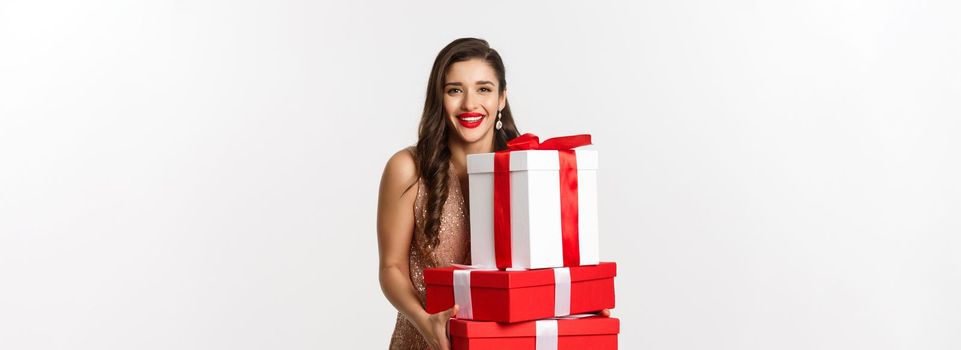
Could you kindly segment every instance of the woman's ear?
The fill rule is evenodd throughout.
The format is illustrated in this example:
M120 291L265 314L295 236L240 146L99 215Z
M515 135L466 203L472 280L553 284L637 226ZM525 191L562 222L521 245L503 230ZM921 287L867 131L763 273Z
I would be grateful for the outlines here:
M499 101L498 111L500 111L504 109L506 105L507 90L506 89L503 91L504 92L500 94Z

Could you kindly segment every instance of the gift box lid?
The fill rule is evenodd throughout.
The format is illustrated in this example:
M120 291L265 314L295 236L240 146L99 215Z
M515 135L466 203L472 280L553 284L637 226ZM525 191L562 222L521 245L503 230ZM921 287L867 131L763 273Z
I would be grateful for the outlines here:
M552 268L542 269L511 271L483 270L473 270L470 274L470 283L472 287L509 288L519 288L554 284L554 273ZM570 276L571 282L610 278L616 277L616 262L602 262L596 265L570 267ZM462 268L452 267L425 269L423 273L426 285L453 285L453 271Z
M450 319L449 331L452 336L471 338L536 337L536 321L530 321L515 323L503 323L484 321L475 321L459 319ZM562 318L557 320L557 336L578 335L619 334L619 319L608 317L593 316L581 318Z
M510 152L510 171L537 170L559 170L558 150L525 150L523 151L514 151ZM494 171L494 153L467 154L467 174L486 173L490 173ZM588 149L576 149L575 152L578 170L598 170L598 162L597 151Z

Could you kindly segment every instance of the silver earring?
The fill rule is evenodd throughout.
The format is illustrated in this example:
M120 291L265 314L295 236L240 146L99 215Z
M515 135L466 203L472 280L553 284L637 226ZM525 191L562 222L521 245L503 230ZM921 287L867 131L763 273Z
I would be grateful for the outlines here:
M497 120L495 124L495 128L496 130L500 130L502 128L501 115L501 111L498 111L497 118Z

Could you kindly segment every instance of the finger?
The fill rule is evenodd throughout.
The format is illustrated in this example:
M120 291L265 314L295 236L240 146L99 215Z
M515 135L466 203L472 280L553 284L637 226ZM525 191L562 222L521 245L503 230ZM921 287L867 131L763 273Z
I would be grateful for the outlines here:
M457 315L459 308L459 306L455 304L454 306L449 309L442 312L440 316L445 320L453 317Z
M602 309L598 314L603 317L610 317L611 313L609 309Z

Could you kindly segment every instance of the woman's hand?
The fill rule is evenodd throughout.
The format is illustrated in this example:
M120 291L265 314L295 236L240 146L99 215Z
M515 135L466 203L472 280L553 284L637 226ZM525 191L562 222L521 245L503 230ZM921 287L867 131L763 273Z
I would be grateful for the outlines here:
M450 350L450 345L447 335L447 328L448 320L457 314L459 306L455 305L448 310L429 315L418 322L418 329L431 350Z
M605 317L610 317L611 315L611 313L609 309L604 309L596 313L600 316Z

